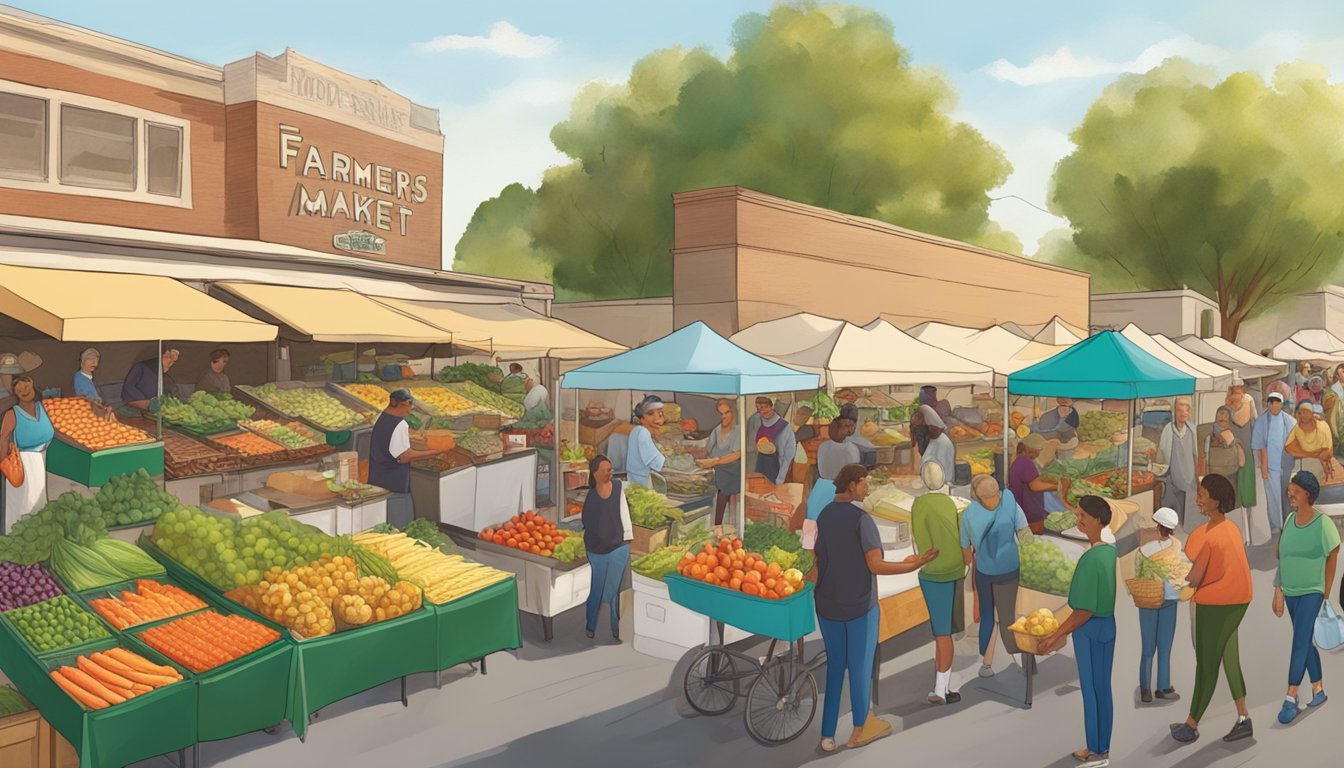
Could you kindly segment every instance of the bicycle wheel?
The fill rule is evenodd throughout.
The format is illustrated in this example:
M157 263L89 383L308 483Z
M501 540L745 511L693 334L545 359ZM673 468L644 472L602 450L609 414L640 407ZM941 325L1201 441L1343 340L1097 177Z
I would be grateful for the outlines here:
M815 716L818 700L818 690L816 681L811 671L799 665L790 666L786 661L776 661L765 668L748 689L744 711L744 723L749 735L760 744L767 746L782 745L795 739L806 730Z
M740 685L735 660L725 649L714 647L701 652L692 662L684 677L684 690L687 701L700 714L712 716L723 714L731 709L740 693Z

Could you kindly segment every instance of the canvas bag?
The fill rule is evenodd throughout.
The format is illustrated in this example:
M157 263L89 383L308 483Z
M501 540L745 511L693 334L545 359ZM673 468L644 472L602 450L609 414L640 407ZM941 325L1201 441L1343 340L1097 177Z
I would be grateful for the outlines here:
M1344 643L1344 618L1340 617L1328 601L1323 603L1315 623L1313 638L1315 645L1322 650L1331 650Z
M23 485L25 478L24 469L21 457L15 443L11 441L5 457L0 463L0 472L9 483L11 487L17 488Z

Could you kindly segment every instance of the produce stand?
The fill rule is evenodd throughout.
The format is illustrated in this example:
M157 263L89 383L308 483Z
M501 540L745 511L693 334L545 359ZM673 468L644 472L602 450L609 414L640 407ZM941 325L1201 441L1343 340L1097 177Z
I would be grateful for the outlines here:
M584 556L568 563L480 539L475 531L468 531L456 526L447 526L448 534L463 549L472 551L471 558L479 563L517 575L517 610L539 616L542 620L545 639L549 642L553 637L553 617L585 603L590 592L591 580L591 567ZM483 524L480 528L485 528L511 516L505 515Z
M713 642L711 621L708 616L691 610L673 601L665 582L632 572L634 637L633 646L637 652L674 662L678 661L691 649ZM724 642L731 644L748 638L752 635L728 623L724 628Z
M520 648L522 644L518 610L519 603L517 579L509 579L442 605L426 604L433 614L436 631L437 670L443 670L464 662L479 660L484 675L486 657L494 652Z
M353 409L356 413L363 417L362 423L341 429L325 427L304 417L289 413L277 408L255 393L255 388L237 384L234 388L238 398L258 407L275 413L288 420L301 422L314 430L327 436L328 443L334 446L343 444L353 434L371 431L372 424L368 413ZM310 385L300 381L288 381L284 382L272 382L278 389L316 389L329 394L322 384ZM331 442L334 435L338 438L338 442Z
M416 516L470 530L475 521L476 469L470 463L444 470L429 469L415 461L411 467L410 491Z

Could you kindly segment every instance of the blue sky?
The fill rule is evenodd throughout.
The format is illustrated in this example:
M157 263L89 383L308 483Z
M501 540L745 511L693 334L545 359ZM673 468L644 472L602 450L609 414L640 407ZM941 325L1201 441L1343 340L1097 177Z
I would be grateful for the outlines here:
M288 47L357 76L378 80L419 103L438 108L445 137L445 249L447 258L476 206L513 181L536 185L544 168L564 161L549 142L549 129L567 114L570 98L591 80L623 81L636 59L659 48L705 46L726 57L733 20L745 12L769 10L771 2L684 0L673 3L585 1L567 3L453 0L379 3L231 0L227 2L54 0L19 4L27 10L220 66L258 51L274 55ZM1279 62L1305 58L1327 65L1337 80L1344 71L1344 9L1325 2L1140 2L1095 4L1071 2L902 2L877 0L856 4L876 8L892 20L898 41L910 51L914 64L938 69L960 94L955 116L971 123L1006 152L1015 173L995 196L1016 196L1044 207L1052 165L1071 150L1067 137L1101 89L1124 71L1145 71L1172 54L1191 58L1224 73L1250 69L1268 75ZM991 213L1001 225L1019 234L1029 255L1042 235L1063 222L1012 197L995 203Z

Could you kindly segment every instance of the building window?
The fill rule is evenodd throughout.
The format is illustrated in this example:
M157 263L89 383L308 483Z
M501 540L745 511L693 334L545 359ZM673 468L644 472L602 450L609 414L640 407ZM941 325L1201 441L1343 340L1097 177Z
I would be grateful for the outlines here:
M1200 338L1207 339L1214 336L1214 315L1213 310L1209 309L1201 310L1200 317Z
M155 123L146 123L147 191L159 195L178 196L180 192L181 170L181 139L182 133L179 128Z
M61 113L60 182L67 185L102 189L132 191L136 190L136 119L106 112L67 105L63 105Z
M0 92L0 177L25 180L45 181L47 177L47 101L39 98Z

